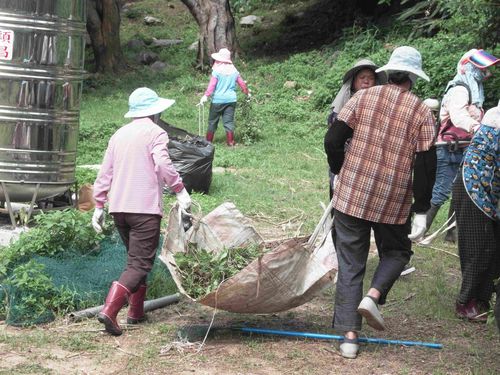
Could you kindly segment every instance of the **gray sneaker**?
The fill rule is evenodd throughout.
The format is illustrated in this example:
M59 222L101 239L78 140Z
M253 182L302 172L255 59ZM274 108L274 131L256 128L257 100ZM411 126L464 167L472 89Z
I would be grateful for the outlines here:
M364 297L359 305L357 310L359 314L363 316L366 320L368 325L372 327L377 330L381 331L385 329L384 321L381 315L375 302L369 297Z
M344 336L344 341L340 346L340 352L342 356L342 357L350 359L355 359L357 356L359 349L358 339L349 339L345 337Z
M357 356L359 348L359 344L349 343L342 343L340 346L340 352L342 356L342 357L350 359L355 359Z

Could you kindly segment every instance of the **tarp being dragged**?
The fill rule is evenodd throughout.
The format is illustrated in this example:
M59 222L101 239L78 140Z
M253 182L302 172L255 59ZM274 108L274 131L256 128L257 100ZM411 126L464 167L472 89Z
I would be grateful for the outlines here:
M325 232L317 245L311 248L307 243L307 238L291 238L279 244L271 245L272 249L253 261L237 274L221 283L218 289L198 300L194 300L187 294L182 285L182 278L179 272L173 254L187 251L188 242L194 243L200 248L217 252L224 248L241 247L254 243L263 243L262 238L232 203L224 203L206 216L195 221L193 227L187 232L183 231L178 205L174 206L170 213L167 231L160 258L167 266L180 292L191 299L204 305L235 313L273 313L287 310L301 305L309 301L324 287L334 280L337 268L337 258L333 246L325 245L329 232L329 227Z

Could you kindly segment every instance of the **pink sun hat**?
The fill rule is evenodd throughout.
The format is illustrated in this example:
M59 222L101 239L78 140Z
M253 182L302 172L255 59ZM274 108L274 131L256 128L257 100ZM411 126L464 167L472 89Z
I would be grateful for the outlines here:
M218 52L211 54L211 56L215 61L228 63L232 63L231 58L231 54L230 52L227 48L223 48L218 51Z

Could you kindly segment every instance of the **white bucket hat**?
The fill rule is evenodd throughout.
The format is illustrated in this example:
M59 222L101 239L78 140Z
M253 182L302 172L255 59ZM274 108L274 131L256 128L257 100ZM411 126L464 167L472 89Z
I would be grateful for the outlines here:
M211 56L215 61L228 63L232 63L231 58L231 54L230 52L227 48L223 48L218 51L218 52L211 54Z
M128 105L129 103L129 111L123 116L126 118L138 118L151 116L162 112L174 104L176 100L160 98L155 91L145 87L141 87L133 91L129 98Z
M415 83L417 76L427 81L430 81L429 77L422 71L422 60L421 55L415 48L407 46L403 46L395 49L392 53L388 63L376 70L377 74L379 72L385 71L389 74L393 72L406 72L410 73L410 79Z

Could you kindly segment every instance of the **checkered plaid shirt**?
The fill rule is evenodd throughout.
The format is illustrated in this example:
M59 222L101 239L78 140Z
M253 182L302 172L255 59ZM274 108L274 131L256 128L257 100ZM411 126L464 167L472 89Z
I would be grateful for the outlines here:
M344 122L353 129L353 135L346 152L345 158L334 193L334 207L341 212L359 218L374 222L392 224L405 224L409 214L412 200L412 174L415 152L427 151L433 144L435 137L435 121L430 110L415 94L391 84L358 91L346 104L339 114L337 119Z

